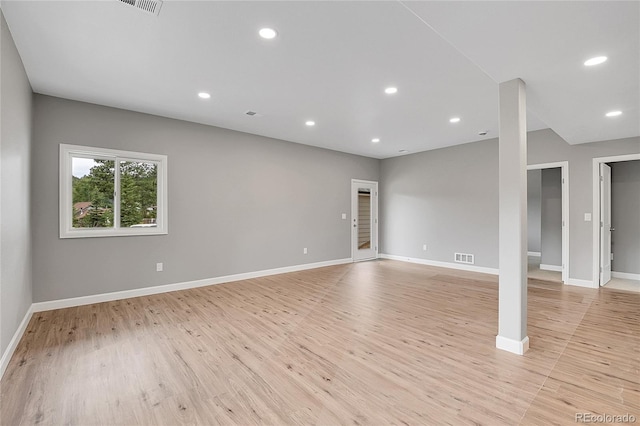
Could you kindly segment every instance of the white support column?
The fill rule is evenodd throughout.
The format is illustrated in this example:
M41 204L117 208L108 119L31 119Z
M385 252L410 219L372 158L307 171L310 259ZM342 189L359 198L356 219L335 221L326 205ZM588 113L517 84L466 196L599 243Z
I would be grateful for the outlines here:
M520 78L499 84L500 119L499 126L499 329L496 341L496 348L522 355L528 350L529 344L527 333L527 174L526 107L526 85Z

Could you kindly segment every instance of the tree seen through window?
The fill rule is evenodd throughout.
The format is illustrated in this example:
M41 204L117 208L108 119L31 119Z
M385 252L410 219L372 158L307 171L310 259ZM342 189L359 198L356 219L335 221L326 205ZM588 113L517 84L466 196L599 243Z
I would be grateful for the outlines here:
M112 160L91 159L78 157L72 157L72 184L73 228L101 228L114 227L114 197L116 162ZM129 161L120 160L118 164L120 185L120 227L155 227L157 215L157 164L149 162Z

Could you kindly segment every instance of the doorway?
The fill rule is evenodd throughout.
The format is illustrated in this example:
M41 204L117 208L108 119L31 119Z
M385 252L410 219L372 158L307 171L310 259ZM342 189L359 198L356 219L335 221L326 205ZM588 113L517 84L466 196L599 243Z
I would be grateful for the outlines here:
M351 219L352 218L351 228L352 236L352 257L354 262L358 261L369 260L377 258L378 248L378 182L358 180L353 179L351 187L352 199Z
M640 160L640 153L608 157L593 158L593 281L595 286L600 287L611 283L616 279L625 290L625 286L633 287L633 291L640 289L640 269L637 269L638 236L640 232L637 219L640 215L637 203L637 190L638 174L635 160ZM618 188L618 201L632 202L619 208L612 207L612 193L613 177L612 169L623 166L625 162L629 166L634 165L634 176L633 180L636 184L629 194L623 195ZM617 212L617 220L621 226L619 230L614 221ZM614 240L618 249L613 249ZM623 182L626 187L631 182Z
M568 284L569 264L568 225L569 221L568 184L569 177L568 162L547 163L528 166L528 277ZM533 185L530 180L533 176L538 178L538 185L537 194L532 194ZM537 197L537 208L531 197Z

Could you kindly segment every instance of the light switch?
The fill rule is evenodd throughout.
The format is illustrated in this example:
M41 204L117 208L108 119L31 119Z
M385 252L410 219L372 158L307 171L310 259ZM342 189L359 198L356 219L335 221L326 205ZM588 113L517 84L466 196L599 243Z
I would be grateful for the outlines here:
M344 221L347 217L346 213L342 213L341 218L342 216L342 218Z
M592 220L592 216L591 213L585 213L584 216L584 221L589 222Z

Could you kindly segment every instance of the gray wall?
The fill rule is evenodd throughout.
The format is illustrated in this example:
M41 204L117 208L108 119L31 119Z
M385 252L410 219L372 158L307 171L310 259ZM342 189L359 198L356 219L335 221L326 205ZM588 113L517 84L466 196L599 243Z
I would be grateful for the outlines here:
M38 302L174 283L350 257L350 220L341 220L341 212L350 217L350 187L352 178L379 180L379 160L336 152L213 127L51 97L36 94L34 109L33 200L38 207L33 213L34 251L34 301ZM168 155L169 234L165 236L148 236L70 239L60 240L58 234L58 151L60 143L102 147ZM164 262L164 272L155 272L155 262ZM303 247L308 247L308 255L303 254Z
M497 268L498 208L498 149L497 139L485 141L384 160L381 164L381 253L451 262L455 251L475 253L477 266ZM569 278L592 281L592 222L584 222L584 213L592 211L592 158L640 152L640 137L570 146L551 129L528 132L528 165L564 161L569 161L570 223L569 229L570 259ZM430 249L426 252L421 251L423 240Z
M380 208L381 253L446 262L453 262L455 252L475 254L475 265L494 268L498 268L498 150L497 139L484 141L383 160L381 165ZM422 250L423 243L427 245L427 251Z
M542 171L538 169L536 170L528 170L527 183L528 190L527 195L527 214L528 236L528 252L541 252L541 199Z
M29 224L30 213L31 133L31 116L32 92L20 57L15 46L4 17L0 12L0 146L0 291L0 354L4 353L32 302L31 243L31 234Z
M562 266L562 179L561 168L541 169L541 265Z
M612 174L612 224L616 230L612 233L612 250L614 254L612 265L612 271L640 274L640 161L630 161L610 163Z

